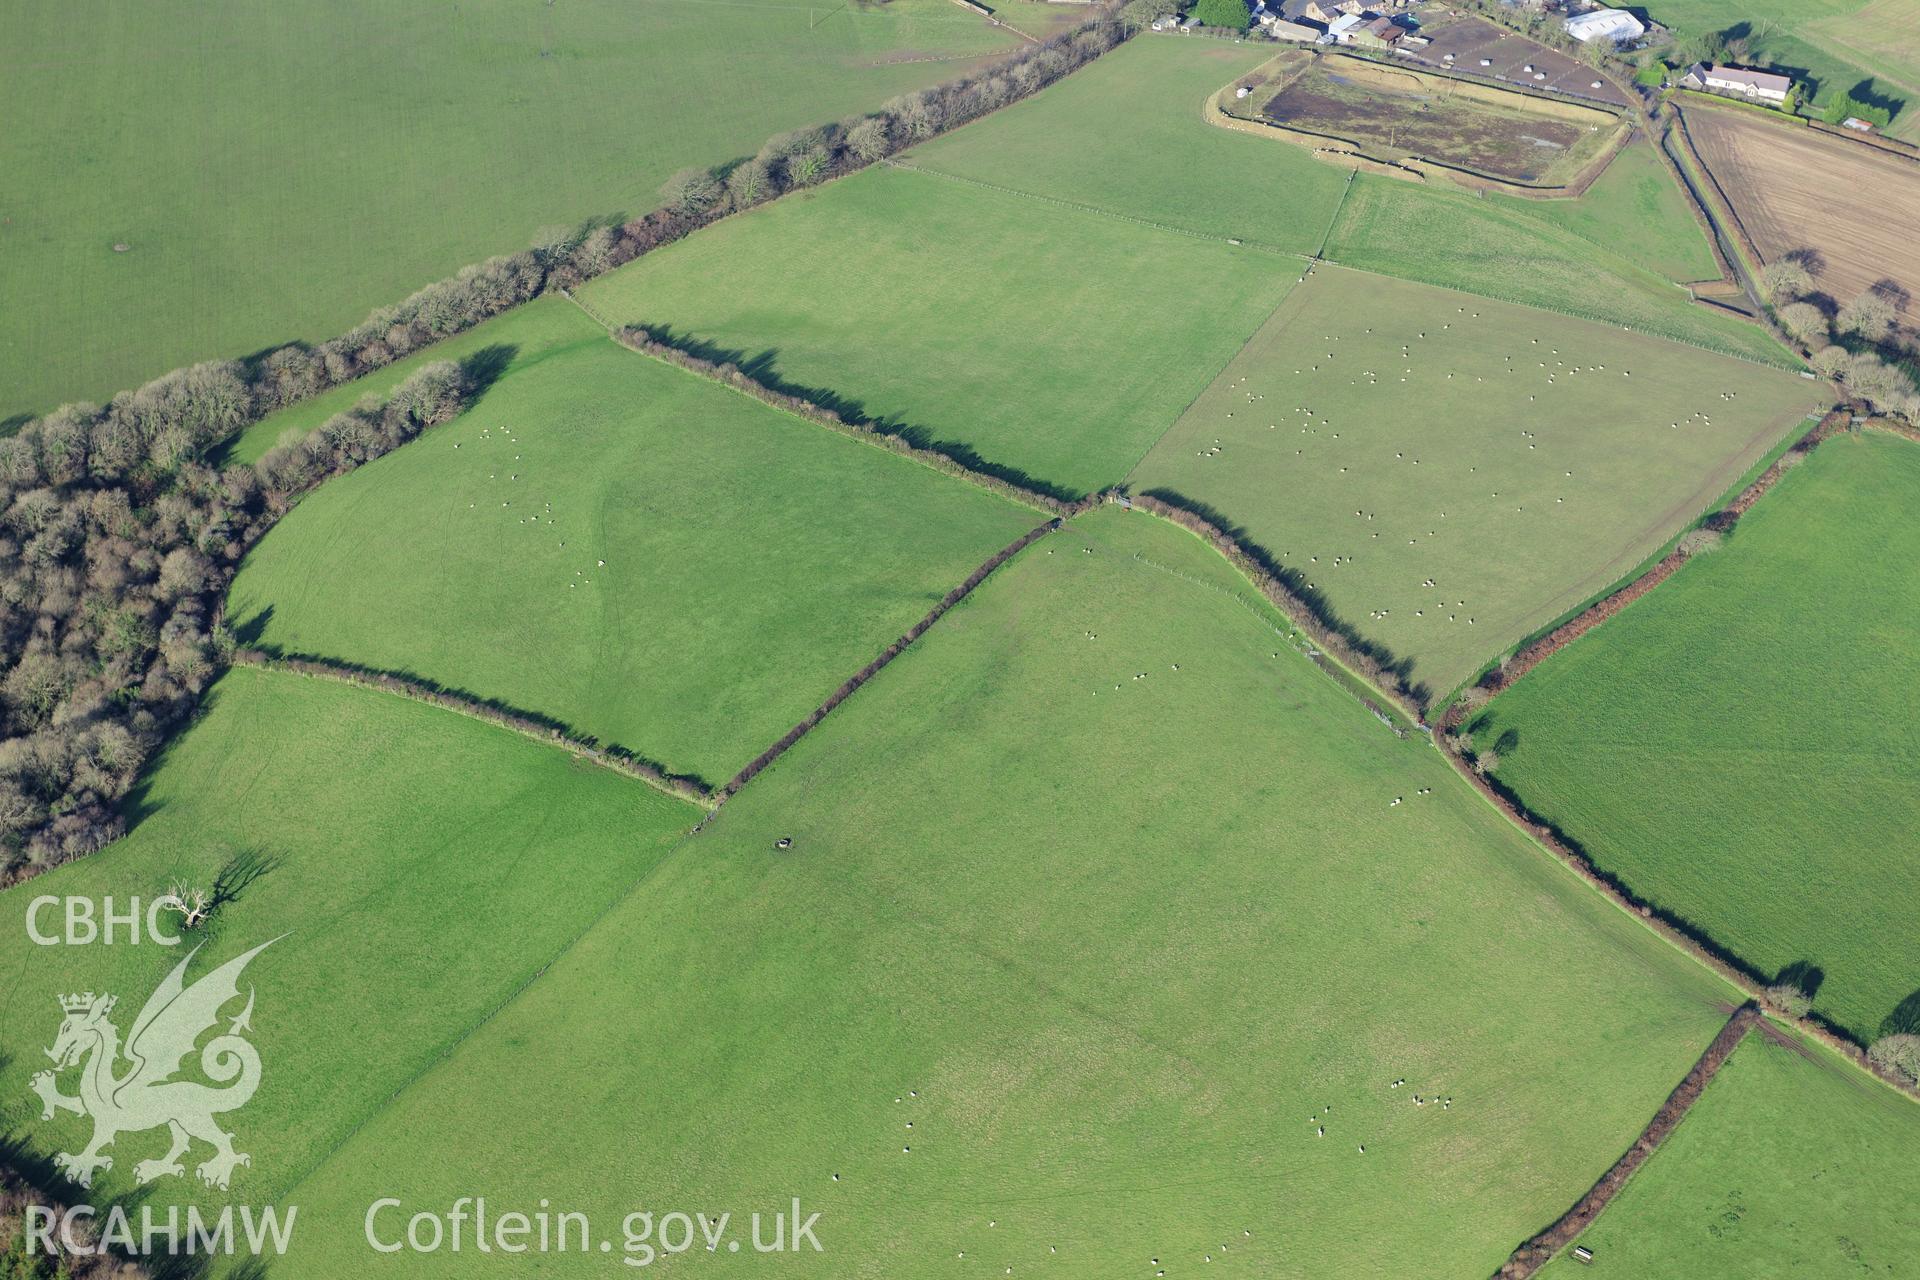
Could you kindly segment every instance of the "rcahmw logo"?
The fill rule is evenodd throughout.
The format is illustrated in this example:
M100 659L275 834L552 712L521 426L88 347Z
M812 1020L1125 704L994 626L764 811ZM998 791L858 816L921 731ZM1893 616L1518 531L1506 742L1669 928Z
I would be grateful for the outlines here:
M239 979L249 962L276 939L247 951L187 986L183 978L199 947L187 955L148 998L123 1039L113 1016L117 997L89 992L60 996L62 1022L47 1056L55 1065L34 1075L29 1086L41 1098L43 1122L64 1110L93 1120L93 1135L81 1151L56 1153L54 1166L82 1187L91 1187L96 1171L112 1169L114 1159L103 1152L121 1136L165 1126L171 1140L164 1154L133 1165L134 1178L140 1185L184 1174L182 1159L197 1141L213 1149L194 1172L209 1187L226 1190L236 1168L252 1162L214 1118L242 1107L254 1096L261 1079L261 1059L249 1039L255 994L249 986L244 1007L197 1052L198 1073L213 1084L178 1077L202 1036L221 1022L221 1011L239 997ZM60 1091L60 1075L76 1068L78 1075L72 1095Z

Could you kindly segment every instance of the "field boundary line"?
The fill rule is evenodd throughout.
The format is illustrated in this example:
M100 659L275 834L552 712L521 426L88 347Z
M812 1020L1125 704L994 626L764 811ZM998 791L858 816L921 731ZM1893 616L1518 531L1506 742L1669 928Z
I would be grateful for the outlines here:
M615 327L569 292L570 299L605 329L616 345L763 404L781 414L798 419L920 465L932 471L973 485L1011 502L1055 516L1071 515L1096 499L1090 496L1069 501L1051 488L1034 488L1009 478L973 468L943 452L916 446L896 432L879 430L847 418L800 395L785 393L760 382L734 364L712 362L657 338L642 326Z
M1413 276L1392 273L1326 256L1327 245L1359 175L1353 170L1325 230L1319 252L1310 254L1261 241L1178 227L1091 204L992 183L890 157L877 163L883 166L921 174L1204 241L1211 241L1300 260L1312 266L1331 266L1385 278L1422 284L1460 294L1610 326L1618 323L1626 330L1749 364L1798 374L1805 367L1786 358L1774 361L1732 351L1645 325L1631 325L1612 318L1487 290L1469 290ZM1763 323L1746 321L1761 332L1771 334ZM1686 292L1681 285L1655 277L1674 289Z
M1401 738L1408 733L1361 690L1378 694L1377 688L1329 656L1314 650L1297 629L1289 629L1291 622L1283 612L1280 616L1288 625L1279 625L1262 609L1277 610L1277 606L1262 596L1258 601L1253 597L1165 565L1137 551L1131 558L1146 567L1199 588L1220 594L1235 602L1259 623L1281 638L1312 665L1384 722ZM1393 707L1391 700L1381 696L1381 703Z
M1630 889L1594 864L1579 846L1552 824L1532 814L1512 793L1490 776L1482 773L1441 734L1434 734L1435 747L1474 791L1568 872L1580 878L1607 901L1752 1000L1762 1000L1769 980L1748 968L1738 958L1689 923L1638 897ZM1920 1085L1911 1085L1877 1068L1869 1061L1863 1048L1813 1015L1790 1018L1776 1009L1768 1014L1840 1055L1866 1074L1909 1099L1920 1103Z
M1126 222L1198 240L1215 242L1308 261L1312 260L1309 255L1260 241L1185 228L1086 203L988 182L890 157L877 163L882 166L920 174L1114 220Z
M1679 1125L1726 1061L1756 1026L1764 1021L1758 1007L1749 1002L1737 1008L1627 1150L1565 1214L1516 1248L1508 1260L1493 1275L1493 1280L1527 1280L1586 1229Z
M724 803L794 746L833 711L901 655L949 611L966 598L996 570L1035 541L1063 527L1064 519L1056 516L1019 537L983 562L967 579L947 594L919 621L837 689L821 704L718 789L716 803Z
M1548 859L1587 884L1607 902L1738 991L1750 1002L1761 999L1767 982L1713 942L1643 901L1603 872L1553 826L1536 818L1493 779L1481 773L1413 708L1336 654L1309 648L1303 654L1338 680L1343 676L1358 686L1355 697L1378 717L1391 722L1359 689L1367 690L1409 719L1473 791L1527 838ZM1116 495L1113 501L1145 511L1184 528L1209 544L1312 641L1318 640L1315 630L1294 617L1294 606L1305 608L1276 580L1270 584L1258 564L1232 537L1200 516L1148 497L1129 499ZM1863 1048L1814 1017L1789 1018L1775 1010L1768 1014L1837 1053L1866 1075L1920 1103L1920 1086L1910 1085L1871 1065ZM1893 429L1889 432L1920 443L1920 432Z
M673 846L622 890L524 980L496 1004L477 1017L472 1024L443 1044L439 1051L423 1061L416 1072L396 1086L386 1098L371 1106L351 1128L286 1186L285 1190L273 1203L283 1205L300 1186L331 1162L361 1131L394 1106L401 1096L447 1062L468 1041L519 999L616 910L627 903L703 829L709 816L682 834Z
M1315 261L1314 266L1330 266L1380 277L1427 285L1470 297L1480 297L1492 301L1609 326L1618 324L1623 330L1693 348L1711 354L1761 367L1797 374L1804 370L1803 364L1771 361L1714 347L1694 339L1677 336L1643 325L1637 327L1612 318L1487 291L1472 291L1407 275L1399 275L1335 258L1322 258ZM1769 332L1765 326L1756 321L1746 321L1764 334ZM1669 281L1662 281L1684 292L1684 287Z
M1211 546L1307 638L1309 660L1329 659L1416 726L1426 729L1421 693L1397 679L1391 688L1381 683L1381 675L1398 675L1387 661L1392 655L1368 651L1370 642L1356 631L1352 632L1299 593L1288 579L1289 569L1268 566L1265 550L1218 524L1206 511L1189 509L1179 494L1162 491L1114 498L1129 510L1140 510L1185 529Z
M1318 247L1313 255L1314 261L1322 261L1333 232L1346 205L1359 173L1358 168L1349 170L1347 180L1343 187L1341 196L1327 222Z
M1677 571L1691 556L1674 547L1635 574L1619 580L1589 604L1523 644L1505 666L1495 665L1453 695L1454 700L1468 688L1484 688L1491 694L1505 691L1542 663L1625 608ZM1723 535L1803 458L1840 429L1842 414L1831 410L1812 428L1803 432L1732 498L1691 523L1674 541L1699 528ZM1454 701L1441 720L1444 727L1456 726L1470 709Z
M256 649L236 649L230 665L286 675L330 681L419 702L506 730L530 741L564 751L608 771L642 783L662 793L710 810L716 805L712 788L697 778L676 774L619 747L604 747L564 725L441 689L427 681L361 668L353 664L318 657L279 655Z
M1446 746L1441 735L1435 735L1436 748L1483 799L1570 873L1579 877L1607 901L1752 1000L1761 1000L1767 983L1763 977L1745 971L1736 959L1720 952L1712 940L1697 936L1651 903L1644 903L1598 868L1552 826L1534 817L1495 781L1477 772L1463 756ZM1920 1103L1920 1086L1910 1085L1872 1066L1861 1047L1811 1015L1792 1019L1774 1009L1768 1014L1837 1053L1862 1072L1910 1100Z
M1305 285L1311 274L1311 264L1298 279L1287 284L1278 300L1235 350L1229 354L1201 387L1134 460L1117 483L1121 488L1130 485L1137 470L1183 420L1204 395L1267 328L1281 311ZM1293 322L1291 317L1281 323L1282 332Z

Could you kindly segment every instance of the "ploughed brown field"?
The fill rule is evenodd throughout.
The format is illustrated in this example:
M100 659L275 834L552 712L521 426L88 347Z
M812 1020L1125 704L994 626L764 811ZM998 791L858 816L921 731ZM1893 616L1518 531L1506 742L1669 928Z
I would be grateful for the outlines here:
M1798 250L1813 250L1823 262L1815 277L1819 290L1842 304L1882 279L1890 279L1911 293L1920 292L1920 162L1800 126L1773 122L1745 110L1688 105L1682 113L1698 153L1762 258L1768 262ZM1902 320L1911 327L1915 318L1910 311Z

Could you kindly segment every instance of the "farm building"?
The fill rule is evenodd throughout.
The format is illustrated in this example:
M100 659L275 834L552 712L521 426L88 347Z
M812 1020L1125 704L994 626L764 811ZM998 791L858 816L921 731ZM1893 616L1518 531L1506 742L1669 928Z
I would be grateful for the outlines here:
M1366 20L1358 14L1342 14L1329 25L1327 34L1335 44L1355 44L1355 33L1365 26Z
M1875 132L1876 127L1874 123L1854 116L1849 116L1842 123L1844 128L1865 133Z
M1680 78L1681 86L1778 105L1785 103L1793 83L1790 77L1778 74L1732 67L1716 66L1708 67L1695 62Z
M1315 24L1277 19L1266 28L1275 39L1306 43L1315 43L1325 35L1325 27Z
M1564 28L1571 37L1584 43L1599 40L1607 40L1617 44L1629 42L1645 34L1646 26L1627 11L1618 9L1597 9L1566 18Z
M1340 11L1330 2L1324 7L1316 0L1281 0L1275 8L1278 22L1314 28L1317 35L1324 32L1328 24L1338 17Z
M1379 50L1391 49L1404 35L1404 31L1389 18L1378 17L1364 23L1353 30L1351 42L1354 46Z

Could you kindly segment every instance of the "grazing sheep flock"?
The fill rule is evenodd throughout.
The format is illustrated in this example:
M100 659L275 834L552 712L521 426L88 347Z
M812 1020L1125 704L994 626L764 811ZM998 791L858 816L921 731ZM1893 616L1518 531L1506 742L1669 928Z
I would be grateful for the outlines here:
M1314 271L1129 478L1140 490L1167 490L1219 512L1345 621L1397 657L1412 657L1416 674L1438 695L1678 534L1812 406L1813 394L1778 373L1609 327L1329 268Z
M522 525L539 525L544 521L550 530L556 523L556 516L551 501L540 500L540 510L518 517L516 522ZM475 436L474 443L483 444L494 441L496 429L501 440L518 443L511 427L481 426ZM570 590L592 585L593 579L582 569L576 569L566 585ZM519 473L510 471L506 483L516 483L522 479ZM489 481L497 483L500 479L498 471L491 471L486 474ZM595 568L605 568L608 562L603 558L596 558ZM501 508L511 508L511 500L502 500ZM456 450L461 449L464 442L454 441L452 447ZM520 461L523 455L515 452L513 461ZM471 501L467 504L469 509L477 509L477 504ZM557 545L564 549L567 542L558 539Z

